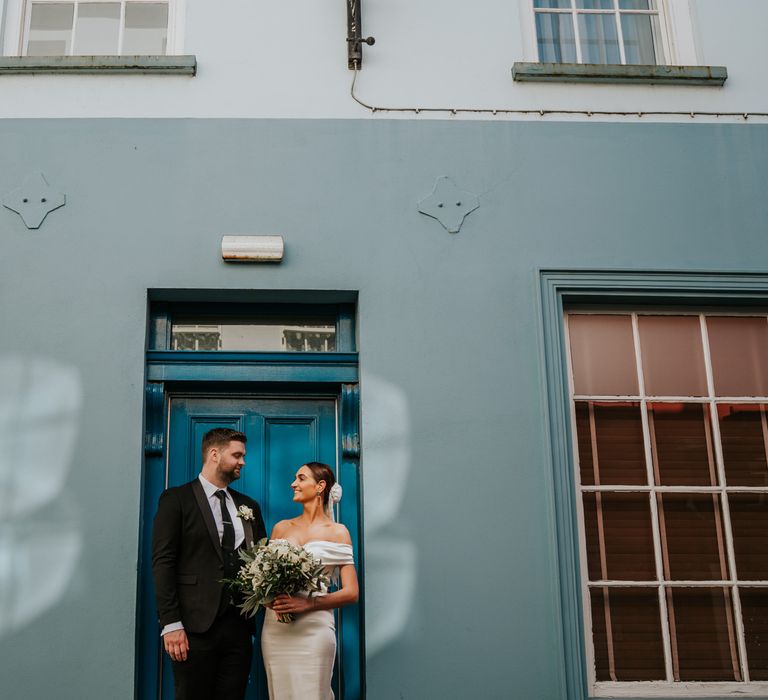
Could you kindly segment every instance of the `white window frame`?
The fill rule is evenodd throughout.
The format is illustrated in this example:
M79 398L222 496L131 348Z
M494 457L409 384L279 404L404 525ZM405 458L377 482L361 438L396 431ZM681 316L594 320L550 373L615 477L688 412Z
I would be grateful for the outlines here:
M26 56L26 45L31 14L31 8L32 0L0 0L0 19L4 19L2 27L2 55L9 56ZM168 21L166 55L179 55L183 54L186 0L168 0ZM123 22L126 1L147 2L157 2L157 0L39 0L48 3L69 3L76 2L82 4L93 2L119 2L121 6L121 16L119 50L122 46L122 38L124 29Z
M693 7L691 0L657 0L664 65L702 65L696 49ZM533 0L518 0L523 31L523 45L526 62L539 62L534 4Z
M563 319L567 348L565 352L569 387L569 407L572 430L572 451L574 462L574 481L578 528L582 602L584 621L584 643L590 698L696 698L749 697L760 698L768 696L768 681L750 681L746 655L746 647L738 588L755 582L741 582L736 578L735 555L727 494L736 492L753 493L768 493L768 487L725 487L724 464L716 408L716 402L753 404L768 403L768 396L729 397L716 395L705 318L709 316L764 316L768 320L768 314L759 310L747 312L715 311L711 312L647 310L566 310ZM728 555L730 582L716 581L702 581L686 582L686 586L735 588L733 615L738 637L737 641L742 677L746 680L739 682L630 681L613 682L597 681L592 628L590 589L606 582L590 582L587 573L587 542L582 497L583 493L599 491L602 487L582 486L576 428L576 401L635 401L640 405L645 453L647 464L651 449L645 404L668 402L700 403L709 406L719 487L604 487L603 491L641 493L652 492L719 493L725 526L724 541ZM575 394L570 345L569 316L588 314L631 316L639 394L628 396L599 396ZM645 394L640 349L638 315L666 315L699 317L707 382L707 396L656 397ZM651 498L652 533L660 589L664 588L660 559L661 547L655 499ZM671 679L670 633L666 622L666 604L664 595L659 595L666 674ZM630 586L638 582L622 581L613 583Z

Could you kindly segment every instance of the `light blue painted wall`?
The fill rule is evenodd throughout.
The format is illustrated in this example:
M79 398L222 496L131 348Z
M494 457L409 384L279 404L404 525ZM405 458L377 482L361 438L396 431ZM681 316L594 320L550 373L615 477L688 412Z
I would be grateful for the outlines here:
M541 267L757 271L768 270L768 128L763 126L476 123L377 121L28 120L0 123L0 193L13 189L30 171L40 170L67 195L67 206L49 215L40 231L28 231L15 213L0 208L0 369L6 385L2 417L4 491L51 480L60 435L40 426L40 416L63 405L72 423L46 419L76 435L72 457L58 455L65 479L52 505L6 517L6 544L12 523L73 534L82 547L75 571L47 609L14 628L17 574L0 598L0 677L17 699L133 698L136 567L141 483L145 301L147 288L358 289L364 423L363 447L367 544L370 554L387 545L416 553L415 596L405 624L391 641L368 654L368 684L370 700L474 697L562 700L562 677L552 498L546 464L536 271ZM479 194L481 205L454 236L415 208L440 175L451 175L460 187ZM280 266L225 266L219 259L220 236L227 233L278 233L286 237L287 257ZM379 585L393 570L381 556L367 567L369 620L383 620L390 602ZM55 378L82 391L81 409L55 397ZM51 566L67 557L51 545ZM38 366L15 386L9 379ZM20 402L34 388L40 399ZM38 357L58 364L34 366Z

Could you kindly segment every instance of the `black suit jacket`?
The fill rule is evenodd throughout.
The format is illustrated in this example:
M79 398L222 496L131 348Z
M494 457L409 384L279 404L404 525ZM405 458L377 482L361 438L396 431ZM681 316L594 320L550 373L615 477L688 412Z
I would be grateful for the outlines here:
M159 622L161 627L180 620L188 632L203 633L209 629L217 616L223 589L224 567L219 538L213 514L199 478L186 484L163 491L154 521L152 544L152 562ZM267 535L258 503L245 495L229 487L229 492L237 507L244 505L250 507L254 514L254 520L243 520L246 547Z

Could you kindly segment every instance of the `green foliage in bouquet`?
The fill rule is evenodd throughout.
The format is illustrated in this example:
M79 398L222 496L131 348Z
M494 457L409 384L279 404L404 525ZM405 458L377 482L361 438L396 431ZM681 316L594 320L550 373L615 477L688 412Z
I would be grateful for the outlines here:
M228 582L244 597L240 607L243 614L249 617L254 616L260 607L270 602L277 596L283 594L293 596L301 592L307 593L318 592L329 585L330 580L320 560L302 547L283 540L268 541L265 537L250 548L243 550L240 554L243 564L235 580ZM291 613L283 613L277 617L280 622L292 622L296 617Z

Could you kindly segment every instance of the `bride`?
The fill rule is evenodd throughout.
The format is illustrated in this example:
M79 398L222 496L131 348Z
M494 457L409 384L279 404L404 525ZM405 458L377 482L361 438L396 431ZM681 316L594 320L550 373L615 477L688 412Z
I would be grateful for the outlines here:
M268 682L270 700L333 700L331 681L336 650L335 626L333 609L357 602L359 591L349 532L344 525L334 522L331 507L341 496L341 489L328 465L311 461L299 469L292 484L293 500L303 506L303 513L295 518L278 522L271 533L271 540L282 539L302 546L321 560L329 574L340 573L340 589L330 593L324 591L312 596L296 596L280 595L268 606L261 639L262 654ZM296 613L296 620L290 623L277 622L277 613Z

